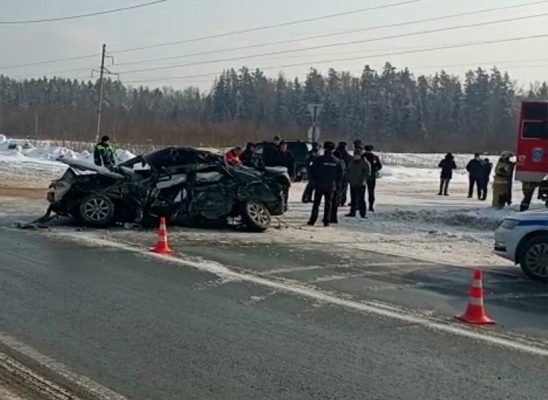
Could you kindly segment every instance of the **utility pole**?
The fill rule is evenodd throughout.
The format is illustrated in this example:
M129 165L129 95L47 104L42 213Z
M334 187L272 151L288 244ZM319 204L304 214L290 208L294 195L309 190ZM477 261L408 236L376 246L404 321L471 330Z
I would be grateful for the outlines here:
M106 44L102 44L101 61L101 65L99 73L100 73L99 80L99 99L97 111L97 126L95 142L98 142L101 134L101 117L103 101L104 81L104 71L105 67L104 67L106 48Z
M101 65L99 70L95 69L91 71L92 78L94 72L99 72L99 97L97 111L97 126L96 133L95 142L98 142L101 135L101 121L103 104L104 94L104 82L105 74L110 75L119 75L111 72L105 67L105 59L110 58L113 66L114 62L114 57L106 55L106 44L102 44L101 61Z

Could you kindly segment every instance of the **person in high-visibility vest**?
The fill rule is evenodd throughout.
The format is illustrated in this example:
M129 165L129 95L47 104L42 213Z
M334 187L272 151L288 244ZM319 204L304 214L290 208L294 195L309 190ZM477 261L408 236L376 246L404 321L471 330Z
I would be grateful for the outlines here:
M111 166L115 164L114 154L114 150L113 146L109 142L110 138L107 136L103 136L100 142L95 146L94 151L94 161L96 165L104 166L107 167Z

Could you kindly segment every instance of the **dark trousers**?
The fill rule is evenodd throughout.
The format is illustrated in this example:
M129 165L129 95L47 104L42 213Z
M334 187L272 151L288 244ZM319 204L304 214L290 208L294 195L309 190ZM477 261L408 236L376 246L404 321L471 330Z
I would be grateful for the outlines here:
M439 194L448 194L448 189L450 181L450 179L442 178L441 177Z
M376 182L376 178L372 179L369 179L367 182L368 202L369 204L369 209L372 210L375 202L375 194Z
M490 180L482 178L478 180L478 186L479 196L480 200L486 200L487 195L488 191L489 181Z
M340 202L340 198L341 194L340 189L337 189L333 194L333 198L331 208L331 212L330 223L338 223L338 210Z
M307 203L312 202L314 190L314 184L313 182L309 180L304 190L302 197L302 201L303 203Z
M477 193L478 199L481 199L480 179L474 176L469 176L469 184L468 197L473 197L474 186L478 187L477 188Z
M340 192L338 197L339 197L338 205L344 206L345 205L347 201L348 183L349 182L343 181L341 184Z
M365 217L366 213L366 203L365 196L366 186L363 185L359 186L351 186L350 189L351 196L350 215L355 215L358 209L361 217Z
M289 194L289 187L285 186L284 185L282 192L283 192L284 206L284 212L288 210Z
M313 204L312 211L309 222L312 224L316 223L319 213L319 209L323 196L324 200L324 211L323 220L324 224L328 224L331 222L334 202L333 204L334 191L330 190L320 189L316 188L314 194L314 199Z
M520 205L520 211L524 211L528 210L533 197L534 192L535 190L540 184L536 182L522 182L522 187L523 199Z

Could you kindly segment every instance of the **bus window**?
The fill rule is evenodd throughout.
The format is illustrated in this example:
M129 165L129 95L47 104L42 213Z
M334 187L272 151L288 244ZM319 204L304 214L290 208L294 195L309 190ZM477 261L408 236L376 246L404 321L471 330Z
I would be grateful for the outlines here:
M523 129L523 139L548 139L548 121L539 121L541 122L533 121L524 122Z
M548 120L548 103L536 102L523 102L525 103L522 109L522 113L521 118L524 120Z

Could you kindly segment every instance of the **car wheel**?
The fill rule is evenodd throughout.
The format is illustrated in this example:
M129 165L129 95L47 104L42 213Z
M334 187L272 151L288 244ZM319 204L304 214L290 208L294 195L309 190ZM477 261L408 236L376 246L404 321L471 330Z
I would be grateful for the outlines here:
M81 219L85 224L96 227L105 227L110 226L114 223L115 211L115 206L111 199L103 195L93 194L84 198L81 202L79 208L79 215Z
M524 244L519 258L520 266L525 274L532 279L544 282L548 282L548 237L537 236L530 239Z
M261 232L267 229L271 221L271 217L270 213L267 208L263 205L259 203L255 202L247 202L243 208L241 217L243 222L247 229L258 232Z

